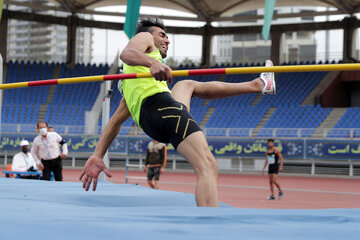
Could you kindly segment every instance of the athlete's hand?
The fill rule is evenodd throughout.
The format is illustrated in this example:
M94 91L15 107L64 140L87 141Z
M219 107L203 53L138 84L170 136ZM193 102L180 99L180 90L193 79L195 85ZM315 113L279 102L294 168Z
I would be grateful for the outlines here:
M172 78L171 69L170 67L162 63L157 61L157 62L151 65L150 67L150 71L156 80L161 81L167 81L170 83L172 82Z
M163 166L160 170L160 173L163 174L165 173L165 170Z
M146 174L147 170L146 166L144 166L144 167L144 171Z
M265 173L264 170L262 170L262 174L264 177Z
M283 166L280 166L279 171L280 172L284 171L283 170Z
M87 161L84 167L79 179L83 182L83 188L87 191L88 191L90 187L92 182L93 182L93 186L92 190L95 191L97 186L98 177L101 171L104 171L107 177L111 177L110 173L103 162L101 158L94 155L92 155Z

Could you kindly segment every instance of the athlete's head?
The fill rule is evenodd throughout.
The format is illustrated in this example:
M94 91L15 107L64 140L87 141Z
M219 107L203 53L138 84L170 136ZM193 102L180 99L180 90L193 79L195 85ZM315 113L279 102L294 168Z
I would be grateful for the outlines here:
M274 146L274 139L268 139L267 142L267 144L269 148L273 148Z
M168 49L168 44L169 46L170 42L167 35L165 31L165 27L163 21L157 18L143 18L145 19L140 19L140 20L137 27L136 33L143 32L148 32L152 34L154 38L154 43L157 48L159 48L160 53L162 57L162 58L166 58Z

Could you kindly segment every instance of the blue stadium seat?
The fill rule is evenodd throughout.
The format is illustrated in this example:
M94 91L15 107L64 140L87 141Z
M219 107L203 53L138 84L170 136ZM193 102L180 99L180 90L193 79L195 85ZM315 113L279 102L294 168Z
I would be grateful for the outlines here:
M347 138L351 137L351 129L360 129L360 108L358 107L352 107L348 108L344 115L342 117L334 127L328 134L327 137L332 138ZM356 138L360 138L360 130L355 130L352 137Z
M49 105L44 119L54 125L84 125L84 111L91 108L99 92L99 83L84 83L86 84L60 85L57 86L53 100ZM45 104L50 86L42 86L40 87L35 87L19 89L11 89L4 91L3 107L2 112L3 122L14 124L18 123L23 124L35 125L36 123L40 105ZM6 83L12 83L26 81L32 81L44 79L52 79L54 71L55 63L9 61L6 79ZM68 68L62 63L60 78L69 77L106 74L108 70L108 65L102 66L77 64L74 68ZM22 129L23 132L34 132L34 129L32 128ZM6 131L16 131L16 130L5 128Z
M208 102L198 98L193 98L191 104L191 113L197 122L201 122L204 118L206 112L210 109L214 110L208 121L204 123L206 128L219 128L215 130L208 130L208 136L226 136L227 132L225 128L234 128L228 132L230 137L247 137L251 135L249 128L256 128L270 108L276 109L257 136L262 137L272 137L275 132L271 129L277 128L276 137L308 137L312 135L315 128L319 126L332 109L318 106L301 106L303 101L325 76L326 72L305 72L303 73L282 73L276 75L278 93L274 96L260 96L256 94L247 94L224 99L213 100ZM71 125L70 133L83 133L85 111L89 111L93 105L100 90L100 83L90 83L63 85L57 85L53 98L46 111L45 118L50 124L60 126ZM2 118L4 123L17 123L36 124L40 104L46 104L49 86L21 89L13 89L4 91ZM11 61L8 64L6 80L7 83L53 78L55 63ZM352 132L346 128L360 128L359 122L359 108L350 108L327 137L348 137L353 133L353 137L360 137L360 129ZM61 63L60 78L107 74L109 65L76 64L72 69ZM222 81L230 83L249 81L259 76L256 74L246 74L242 75L226 75L221 77ZM117 88L117 83L113 83L113 93L110 103L110 114L114 113L122 97ZM192 76L191 78L199 82L215 81L219 79L215 74L206 76ZM136 125L131 118L124 123L120 134L129 134L130 128ZM263 63L254 62L250 63L232 64L231 67L263 66ZM189 77L175 77L170 87L171 88L178 82ZM3 125L1 130L11 132L17 130ZM180 65L178 69L185 69L194 68L194 65ZM284 65L299 64L311 64L307 62L294 62L284 63ZM230 67L230 64L219 64L213 67ZM34 132L33 128L21 130L27 132ZM59 132L65 131L65 127L58 127ZM101 119L99 119L97 132L101 127ZM305 129L299 133L297 128Z

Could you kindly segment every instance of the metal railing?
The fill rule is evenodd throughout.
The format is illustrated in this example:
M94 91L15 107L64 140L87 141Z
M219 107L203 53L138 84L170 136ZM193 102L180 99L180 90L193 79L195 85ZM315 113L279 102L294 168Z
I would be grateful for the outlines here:
M205 135L209 137L247 138L264 137L274 138L278 137L285 138L312 138L319 139L327 138L356 139L360 139L360 128L263 128L259 129L251 128L203 128ZM19 134L23 133L32 134L30 133L37 134L36 124L14 124L2 123L1 128L1 133L15 133ZM82 125L52 125L57 133L70 135L77 134L85 135L86 131L85 127ZM119 135L138 136L146 135L141 128L135 127L123 126L120 131ZM97 126L96 129L95 134L101 134L101 126Z
M283 172L287 174L316 175L334 175L354 177L360 177L360 160L317 160L309 159L305 160L287 159L285 158ZM265 159L260 157L253 158L235 157L217 157L218 164L220 173L231 173L236 174L241 173L260 174L264 164ZM137 155L131 154L127 155L123 154L110 154L110 169L121 169L125 170L125 182L132 180L145 180L145 177L134 177L129 174L130 170L135 171L142 171L146 155ZM169 171L192 171L192 167L184 158L179 155L168 155L166 169ZM63 159L62 163L64 168L82 168L91 153L70 153L67 158ZM0 167L12 163L12 158L18 152L12 152L4 151L0 153Z
M360 161L336 161L294 160L288 160L284 162L284 167L283 172L291 174L316 175L328 174L329 175L340 175L353 177L356 176L360 177ZM263 159L242 158L217 158L220 173L261 173L265 160ZM125 182L127 183L128 179L144 179L142 178L129 176L130 169L137 170L142 170L144 166L145 156L137 156L137 158L130 156L125 160ZM168 156L166 170L192 170L191 165L182 157L174 155Z

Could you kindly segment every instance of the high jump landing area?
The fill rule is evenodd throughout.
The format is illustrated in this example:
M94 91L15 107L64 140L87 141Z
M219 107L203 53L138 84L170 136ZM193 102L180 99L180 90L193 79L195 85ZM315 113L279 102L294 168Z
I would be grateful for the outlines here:
M100 182L96 192L86 192L82 190L82 182L54 182L0 178L0 229L1 239L161 239L307 239L357 239L360 235L360 179L289 177L281 176L280 181L286 196L281 200L265 200L269 194L267 178L263 176L235 175L219 175L219 196L222 203L220 208L197 208L193 194L183 192L194 192L196 178L190 173L165 173L161 178L161 190L154 190L134 184L115 184L105 181ZM65 181L76 181L81 170L64 170ZM124 171L110 171L113 175L111 182L120 183L124 180ZM145 176L140 172L132 172L131 176ZM144 180L136 180L131 183L145 184Z

